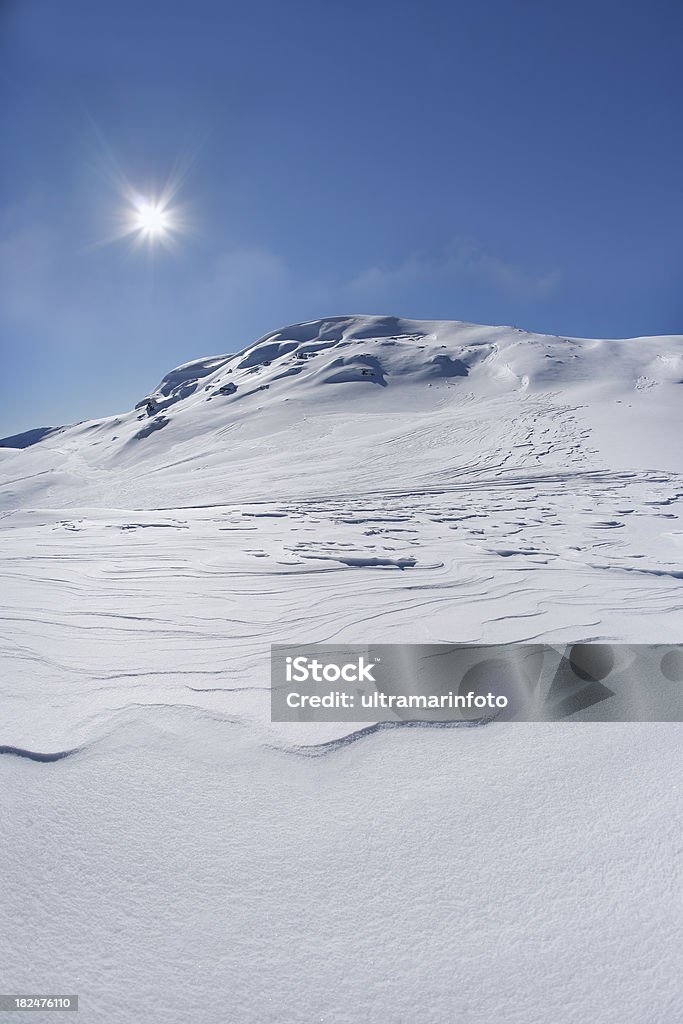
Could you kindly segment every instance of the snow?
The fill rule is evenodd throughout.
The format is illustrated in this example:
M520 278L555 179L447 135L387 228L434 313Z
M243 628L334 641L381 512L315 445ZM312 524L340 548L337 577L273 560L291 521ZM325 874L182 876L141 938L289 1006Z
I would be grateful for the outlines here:
M679 644L683 589L683 338L588 340L538 336L509 327L349 315L282 328L236 354L200 358L170 372L131 412L20 437L24 448L0 447L0 653L3 712L0 745L6 842L0 852L7 926L0 942L6 990L79 991L83 1021L187 1020L378 1022L633 1022L674 1020L681 993L674 961L680 917L680 725L577 724L369 730L349 724L269 723L270 643L620 640Z
M163 708L112 733L79 756L48 765L5 759L3 798L12 841L0 847L3 888L3 980L10 989L72 990L81 994L79 1021L231 1021L278 1024L385 1022L544 1024L548 1021L623 1024L676 1020L680 1003L680 792L672 783L681 770L680 728L674 725L501 726L478 730L391 730L314 759L260 745L236 724Z

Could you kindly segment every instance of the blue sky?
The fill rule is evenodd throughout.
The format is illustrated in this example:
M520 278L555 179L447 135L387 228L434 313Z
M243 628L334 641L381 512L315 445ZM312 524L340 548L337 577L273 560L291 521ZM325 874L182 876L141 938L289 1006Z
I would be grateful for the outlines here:
M90 0L7 0L0 8L0 121L5 153L0 174L0 347L0 434L115 412L137 402L171 366L208 353L233 351L282 324L350 311L509 324L562 335L601 336L683 333L681 270L683 190L683 7L678 0L555 3L544 0L273 2L232 3L227 0L95 3ZM117 185L123 175L141 194L154 194L174 172L183 179L177 198L190 228L172 251L135 247L127 240L101 246L125 203Z

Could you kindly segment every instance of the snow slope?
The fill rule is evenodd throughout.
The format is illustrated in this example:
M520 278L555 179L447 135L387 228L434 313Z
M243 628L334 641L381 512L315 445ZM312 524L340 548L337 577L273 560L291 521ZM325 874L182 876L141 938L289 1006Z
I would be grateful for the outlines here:
M378 317L337 317L283 328L235 354L198 359L173 370L129 413L72 426L39 430L0 442L0 685L3 701L0 747L11 841L2 849L9 927L0 943L12 989L81 990L84 1021L197 1020L393 1022L673 1022L681 988L672 960L680 909L680 726L571 724L392 730L351 744L353 725L270 725L268 692L271 642L484 641L609 639L680 643L683 602L683 338L587 340L537 336L514 328Z
M23 450L0 449L4 613L12 627L1 651L10 690L5 705L4 742L47 750L67 749L85 742L130 705L181 704L249 719L268 731L269 643L295 641L478 641L620 639L636 642L676 642L680 639L683 477L682 435L683 341L677 337L592 342L535 336L516 329L355 316L308 323L279 330L237 354L196 360L172 371L130 413L56 430Z
M414 481L429 486L454 483L474 470L499 475L525 469L557 470L628 469L682 470L675 435L683 374L683 346L680 338L644 338L625 341L590 341L536 336L517 329L372 317L348 317L297 325L275 332L237 354L200 359L175 369L131 412L56 430L23 454L4 458L3 507L25 506L30 494L51 507L72 506L74 484L84 506L147 508L264 499L268 488L276 488L278 499L393 489ZM626 431L629 447L620 456L613 435L623 439ZM655 430L639 430L644 415Z

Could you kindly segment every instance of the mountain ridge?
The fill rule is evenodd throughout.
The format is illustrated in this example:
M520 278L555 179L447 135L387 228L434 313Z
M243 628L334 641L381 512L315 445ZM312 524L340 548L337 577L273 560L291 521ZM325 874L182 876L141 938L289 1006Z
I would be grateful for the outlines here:
M384 387L404 383L406 376L413 381L468 377L477 365L498 356L497 374L499 381L523 388L553 384L563 386L574 384L577 375L558 370L568 360L590 361L592 376L598 355L609 353L612 369L621 362L632 376L634 385L642 388L659 384L683 383L683 336L648 336L626 339L584 339L538 334L517 327L478 325L463 321L416 320L387 315L339 315L288 325L269 332L236 352L200 357L175 366L134 408L154 417L204 388L204 400L233 397L234 402L296 376L326 384L374 383ZM34 428L0 439L0 447L22 449L41 443L54 434L88 423L101 423L119 419L121 415L57 426ZM533 356L552 361L534 367ZM399 351L387 352L390 345ZM269 369L275 362L278 372Z
M43 428L10 438L15 447L3 447L0 462L0 503L12 509L32 501L66 507L75 493L92 503L173 504L219 500L257 500L267 493L329 493L343 481L345 492L376 486L396 488L416 479L430 485L475 462L481 473L541 466L553 472L631 469L683 471L675 439L682 431L683 338L676 336L613 340L566 338L534 334L516 327L476 325L460 321L418 321L386 316L343 316L280 327L234 353L201 357L173 368L131 411L57 428Z

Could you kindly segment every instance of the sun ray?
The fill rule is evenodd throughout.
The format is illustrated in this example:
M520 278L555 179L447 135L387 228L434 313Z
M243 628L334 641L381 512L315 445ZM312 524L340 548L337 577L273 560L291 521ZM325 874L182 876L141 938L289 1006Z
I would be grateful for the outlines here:
M194 231L194 218L186 205L178 201L179 194L183 189L200 146L189 147L177 157L162 187L149 183L143 188L135 188L123 169L117 156L93 120L89 119L96 142L97 153L94 164L100 178L119 198L119 204L111 209L108 229L104 236L87 244L86 249L97 248L125 240L131 241L136 249L142 247L152 250L158 247L175 250L183 237Z

